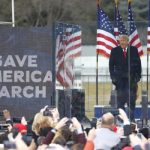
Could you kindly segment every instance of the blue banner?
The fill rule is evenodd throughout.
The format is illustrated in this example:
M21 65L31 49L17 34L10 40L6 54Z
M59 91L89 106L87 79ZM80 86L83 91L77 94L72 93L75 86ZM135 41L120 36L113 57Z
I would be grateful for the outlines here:
M43 107L51 104L53 87L52 75L54 74L52 71L52 55L52 45L51 47L52 35L51 28L0 28L0 107L1 111L4 109L9 109L13 116L26 116L27 118L31 117Z

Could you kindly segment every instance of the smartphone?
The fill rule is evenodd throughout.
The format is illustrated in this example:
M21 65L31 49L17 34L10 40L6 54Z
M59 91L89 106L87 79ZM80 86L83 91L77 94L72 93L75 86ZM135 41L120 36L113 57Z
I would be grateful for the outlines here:
M56 108L55 106L49 106L44 110L49 110L50 111Z
M49 116L53 117L53 113L51 112L57 107L53 106L48 106L43 113L44 116Z
M14 117L13 120L14 123L21 123L22 118L18 117Z
M91 123L91 128L94 128L92 127L96 128L97 124L97 118L92 118Z

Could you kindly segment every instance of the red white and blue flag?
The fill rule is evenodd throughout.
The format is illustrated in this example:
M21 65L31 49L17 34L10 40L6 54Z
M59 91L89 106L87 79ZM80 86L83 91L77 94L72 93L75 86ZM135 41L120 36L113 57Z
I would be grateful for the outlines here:
M97 33L97 44L96 48L97 54L99 54L103 55L107 57L109 57L111 52L112 48L116 47L118 45L117 42L117 41L114 35L114 30L108 17L105 13L99 6L98 4L97 11L97 20L98 24Z
M73 84L74 76L73 65L74 67L74 58L75 58L81 55L81 30L79 26L68 25L64 24L59 24L57 28L56 47L56 78L63 87L68 88L72 88Z
M131 7L131 2L129 2L128 5L128 19L129 33L129 43L131 46L135 46L138 50L139 56L142 56L143 54L142 44L141 44L138 33L135 23L133 17L133 15Z
M127 35L128 34L125 26L123 20L121 16L117 5L115 7L115 17L114 30L114 34L119 45L119 35L123 34L121 35Z

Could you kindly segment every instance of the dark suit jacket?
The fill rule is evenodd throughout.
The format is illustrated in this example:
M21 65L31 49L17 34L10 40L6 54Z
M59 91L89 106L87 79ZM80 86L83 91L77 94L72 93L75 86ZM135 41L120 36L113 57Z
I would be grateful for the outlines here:
M138 52L137 48L132 46L128 46L127 50L127 54L125 59L122 48L119 46L114 48L111 51L111 53L109 61L109 69L111 78L113 83L116 85L124 78L130 79L129 78L130 76L131 81L136 83L140 80L141 76L141 61Z

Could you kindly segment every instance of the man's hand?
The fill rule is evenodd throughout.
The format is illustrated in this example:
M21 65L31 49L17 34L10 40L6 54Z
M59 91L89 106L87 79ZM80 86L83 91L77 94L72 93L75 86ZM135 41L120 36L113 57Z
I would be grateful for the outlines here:
M60 117L59 113L58 108L55 108L52 110L51 111L53 115L53 119L56 124L60 118Z
M67 124L65 123L69 120L67 119L69 118L65 117L63 118L56 124L55 129L57 130L61 128Z
M74 118L73 116L72 120L73 126L77 129L78 129L82 128L80 123L75 116Z
M21 124L25 125L26 126L27 125L27 121L24 116L21 118Z
M87 138L87 140L92 141L93 141L96 135L96 131L95 128L92 128L89 132Z
M118 116L122 119L124 123L127 122L129 122L129 120L127 116L127 115L124 110L119 108L119 115Z

